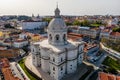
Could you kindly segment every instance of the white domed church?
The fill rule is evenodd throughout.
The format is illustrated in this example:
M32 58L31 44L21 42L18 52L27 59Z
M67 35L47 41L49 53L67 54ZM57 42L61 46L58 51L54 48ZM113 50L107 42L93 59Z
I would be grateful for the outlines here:
M32 62L34 65L35 66L40 67L43 71L47 73L56 80L62 80L62 79L65 75L69 75L70 73L74 73L77 69L78 65L80 65L82 63L83 59L83 54L84 42L78 42L70 40L67 39L67 27L64 21L61 17L60 15L60 11L57 6L57 8L55 10L55 18L53 19L52 20L49 24L48 29L48 39L44 40L40 42L35 42L37 43L32 44L31 48L32 58Z

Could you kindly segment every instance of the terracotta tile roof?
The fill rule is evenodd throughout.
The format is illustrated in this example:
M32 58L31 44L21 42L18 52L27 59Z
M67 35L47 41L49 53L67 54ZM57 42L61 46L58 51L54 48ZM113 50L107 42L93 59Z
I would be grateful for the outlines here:
M109 35L115 36L119 36L120 38L120 32L111 32L111 34Z
M75 41L80 40L78 39L82 39L83 35L74 33L68 33L67 38L68 36L68 39Z
M31 20L27 20L22 22L40 22L42 21L37 21Z
M28 40L22 39L18 39L14 41L17 42L23 42Z
M33 34L33 36L41 36L38 34Z
M1 42L3 40L5 39L0 37Z
M111 32L110 31L110 29L105 29L103 30L102 31L102 32L107 33Z
M108 75L107 77L106 73L99 73L99 79L102 80L108 80Z
M115 80L116 76L114 75L109 74L108 76L108 80Z
M0 50L6 50L7 48L8 47L0 46Z
M7 58L4 58L0 60L1 64L2 69L3 68L10 67L9 62Z
M16 57L21 54L20 53L19 51L21 50L17 49L9 49L7 50L0 50L0 57L3 58L3 57L10 58Z
M75 33L68 33L68 35L74 36L83 37L83 35Z
M91 49L97 46L97 44L93 43L94 44L90 44L86 43L84 49L85 53L86 52Z
M9 62L7 58L4 58L0 60L0 61L2 64L2 69L1 69L4 76L5 80L21 80L19 78L14 76L12 73L12 71L11 71Z
M91 30L99 30L99 28L91 28Z
M11 69L7 68L2 68L2 70L5 80L21 80L19 78L14 76L12 73Z
M116 80L120 80L120 76L118 76L117 75Z
M99 77L98 75L99 79L100 80L120 80L120 76L116 76L112 74L108 74L103 72L99 72Z

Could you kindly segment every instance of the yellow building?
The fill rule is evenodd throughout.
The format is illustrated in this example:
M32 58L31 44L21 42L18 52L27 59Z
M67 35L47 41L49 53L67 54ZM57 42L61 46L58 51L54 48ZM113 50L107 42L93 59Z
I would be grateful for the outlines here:
M40 35L39 34L35 34L31 36L31 40L34 42L41 40L40 39Z
M3 32L1 30L0 32L0 37L2 37L3 36Z
M9 38L10 36L8 35L12 32L9 30L1 30L0 33L0 37L2 37Z

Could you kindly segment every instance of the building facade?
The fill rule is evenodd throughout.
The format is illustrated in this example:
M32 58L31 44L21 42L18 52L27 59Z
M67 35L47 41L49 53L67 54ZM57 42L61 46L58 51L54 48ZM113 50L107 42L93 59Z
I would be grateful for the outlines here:
M78 65L80 65L82 63L83 59L83 54L84 42L71 41L67 39L67 28L65 23L61 17L60 15L60 11L57 6L55 13L55 17L50 23L48 27L48 39L46 40L44 40L40 42L38 42L31 44L32 61L35 66L40 67L43 71L47 73L52 77L55 79L53 80L61 80L64 76L68 74L73 73L77 70Z
M20 25L22 30L30 30L37 29L41 29L45 27L46 27L47 23L48 22L35 21L23 21L25 22L21 22Z

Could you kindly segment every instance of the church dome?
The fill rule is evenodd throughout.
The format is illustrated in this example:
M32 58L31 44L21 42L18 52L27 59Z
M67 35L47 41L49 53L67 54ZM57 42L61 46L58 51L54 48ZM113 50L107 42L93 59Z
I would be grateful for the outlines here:
M51 20L51 21L48 26L48 40L50 44L58 46L59 45L63 45L67 44L67 29L66 25L64 21L61 17L60 15L60 11L57 5L57 8L55 10L55 18Z
M54 18L54 20L53 18L49 24L48 28L50 31L54 31L55 29L55 31L64 30L67 28L65 23L62 18Z
M60 11L58 7L57 5L57 7L54 12L55 12L55 18L51 20L51 22L49 24L48 29L51 31L55 31L66 30L66 28L67 30L66 25L64 21L61 17L60 15Z

